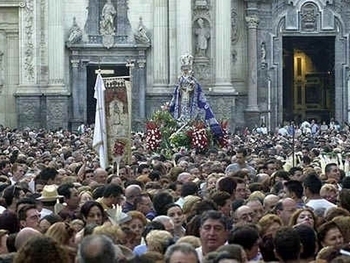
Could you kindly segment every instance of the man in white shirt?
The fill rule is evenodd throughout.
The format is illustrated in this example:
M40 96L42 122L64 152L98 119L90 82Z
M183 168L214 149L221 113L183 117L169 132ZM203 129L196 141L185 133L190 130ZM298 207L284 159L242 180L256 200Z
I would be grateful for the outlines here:
M328 201L320 196L320 190L322 186L322 182L321 181L316 174L310 174L306 176L306 177L303 184L304 184L304 193L307 199L307 201L305 205L312 208L317 216L319 216L323 217L325 213L329 208L333 207L337 206L336 205Z

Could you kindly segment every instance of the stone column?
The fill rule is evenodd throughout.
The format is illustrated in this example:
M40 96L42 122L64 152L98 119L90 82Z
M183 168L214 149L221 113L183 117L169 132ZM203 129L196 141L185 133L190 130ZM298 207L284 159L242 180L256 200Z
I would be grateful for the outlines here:
M154 39L153 43L154 57L153 65L154 65L153 75L154 81L154 91L164 92L163 89L167 87L169 79L168 78L168 68L169 70L168 61L168 54L169 50L168 43L168 19L167 15L168 11L168 0L154 0L154 13L153 17L154 21Z
M82 107L82 103L78 102L86 101L80 89L79 88L79 70L80 60L78 59L71 59L72 79L72 105L71 103L72 110L72 114L70 122L73 130L77 130L75 129L82 123L80 122L85 122L83 114L84 114L83 108Z
M246 19L248 30L248 51L247 55L248 59L248 104L247 111L258 111L257 98L257 65L258 61L257 56L257 27L259 23L259 20L257 16L247 16Z
M215 13L215 24L216 28L215 35L215 74L216 75L214 92L221 92L234 91L231 82L231 53L230 55L231 47L231 27L227 25L231 25L231 0L221 0L219 1L215 1L216 6Z
M48 36L49 74L49 93L61 92L64 85L64 39L63 16L63 1L52 0L48 0Z
M176 32L178 31L177 27L176 8L177 4L177 0L169 0L169 20L168 18L169 24L168 26L169 30L169 83L171 88L177 81L178 76L180 72L180 70L178 67L179 59L177 56L177 49Z
M192 41L192 14L191 1L187 0L176 0L176 23L177 31L176 29L177 35L176 34L177 41L176 39L177 47L177 69L180 73L180 57L185 54L188 53L192 55Z
M144 58L142 58L137 60L138 65L139 81L138 83L140 88L140 92L139 103L140 101L139 116L142 124L146 117L145 107L146 95L146 86L147 88L146 81L146 70L145 68L146 64L146 59Z

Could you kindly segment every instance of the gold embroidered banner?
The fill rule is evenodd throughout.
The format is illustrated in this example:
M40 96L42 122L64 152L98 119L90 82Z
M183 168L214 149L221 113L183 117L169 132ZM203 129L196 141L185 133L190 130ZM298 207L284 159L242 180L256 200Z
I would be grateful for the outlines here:
M105 93L105 104L106 114L107 134L108 160L112 163L121 157L125 164L129 164L131 159L131 114L132 108L131 101L132 103L131 94L131 82L124 79L126 77L111 77L109 78L103 78L106 90Z

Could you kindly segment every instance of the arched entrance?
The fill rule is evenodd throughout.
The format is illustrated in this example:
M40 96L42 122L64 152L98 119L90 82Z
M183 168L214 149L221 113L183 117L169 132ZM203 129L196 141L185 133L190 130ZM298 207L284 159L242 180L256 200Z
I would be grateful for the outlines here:
M335 111L335 105L334 58L335 36L317 36L313 37L305 36L285 36L283 40L283 119L288 121L293 119L296 123L300 123L304 120L314 119L319 123L323 121L329 122L330 118L334 117Z
M349 62L348 53L349 47L347 29L340 14L334 12L326 1L321 0L308 2L297 0L294 2L290 2L289 6L275 18L272 27L274 33L270 34L271 48L271 58L272 62L268 72L268 78L271 83L271 120L272 126L277 127L285 121L293 120L298 121L313 118L326 121L333 117L340 122L349 121L350 104L348 97L350 87L349 74Z

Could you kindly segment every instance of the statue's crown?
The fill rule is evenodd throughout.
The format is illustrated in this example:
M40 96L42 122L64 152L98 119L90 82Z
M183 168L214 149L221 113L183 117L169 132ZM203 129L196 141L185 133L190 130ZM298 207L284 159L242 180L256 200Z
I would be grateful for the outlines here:
M181 69L186 69L184 68L191 70L192 68L193 60L193 56L189 54L185 54L181 56Z

